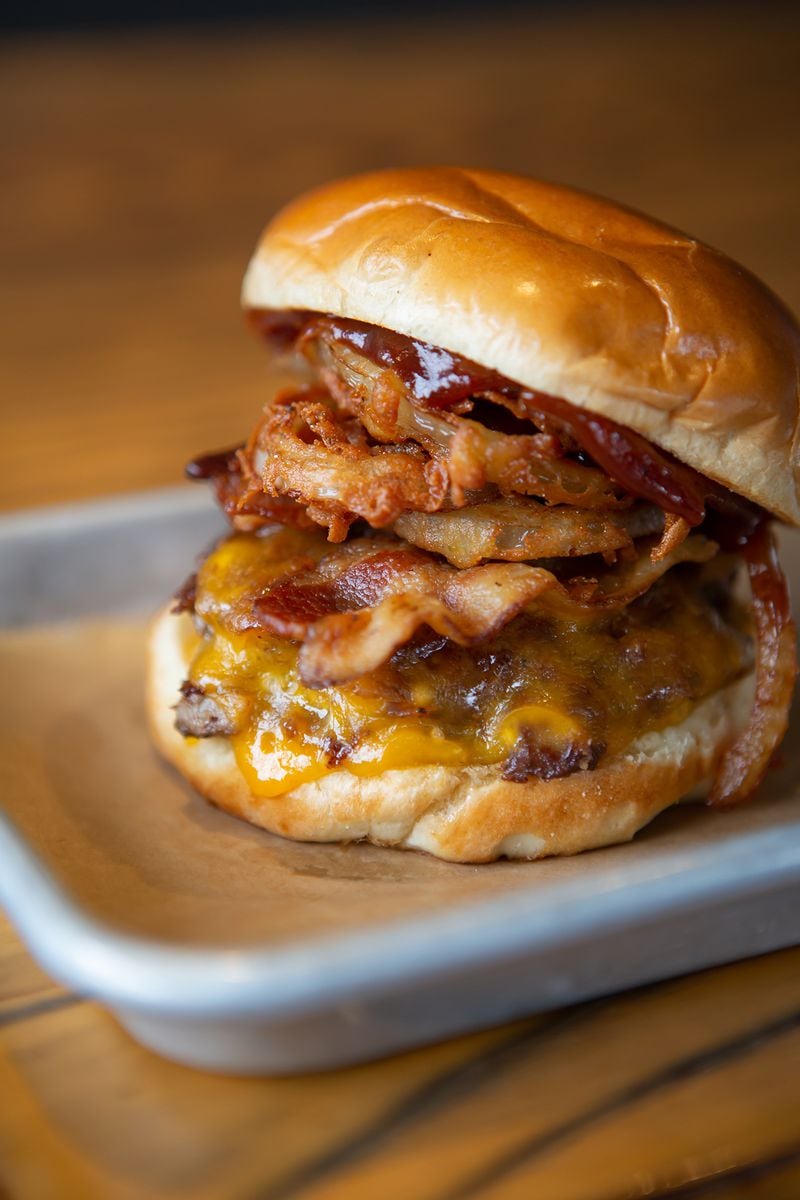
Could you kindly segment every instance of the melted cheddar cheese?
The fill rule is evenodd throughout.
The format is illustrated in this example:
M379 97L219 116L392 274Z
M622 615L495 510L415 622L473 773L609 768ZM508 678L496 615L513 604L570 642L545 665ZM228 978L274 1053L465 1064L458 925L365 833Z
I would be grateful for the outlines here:
M393 768L431 765L509 764L524 744L526 755L513 779L541 773L549 764L574 761L568 756L577 746L579 766L593 765L600 757L618 752L642 733L681 721L699 700L738 677L751 663L746 616L720 583L721 563L674 569L639 600L620 611L591 611L577 620L532 613L519 615L499 633L479 646L466 649L433 634L418 637L377 670L346 686L315 689L305 685L298 671L298 644L255 627L241 629L232 618L290 565L302 571L331 548L314 532L280 529L263 534L235 534L219 544L199 571L196 606L201 632L192 635L189 682L220 703L235 729L230 738L239 767L255 795L276 796L337 769L368 777Z

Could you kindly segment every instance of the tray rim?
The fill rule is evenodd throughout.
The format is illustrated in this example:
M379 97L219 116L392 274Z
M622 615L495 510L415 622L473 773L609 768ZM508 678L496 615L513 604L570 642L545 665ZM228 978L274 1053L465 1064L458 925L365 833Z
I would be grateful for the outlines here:
M127 933L90 915L65 889L5 814L0 814L0 856L6 867L0 880L0 903L38 959L56 976L84 992L125 1008L195 1016L257 1016L319 1011L334 1003L446 977L461 969L501 962L519 955L624 932L664 916L800 886L800 815L776 826L714 844L710 861L707 844L697 849L687 867L685 849L673 851L661 862L658 876L622 880L604 890L604 904L598 907L596 879L561 880L539 889L534 907L527 888L424 916L378 922L361 931L333 932L274 947L204 948Z
M57 504L29 506L24 508L0 511L0 538L24 539L41 534L55 533L81 526L89 527L145 519L163 514L166 505L172 513L191 513L214 512L216 507L207 490L187 481L154 488L140 489L106 494Z

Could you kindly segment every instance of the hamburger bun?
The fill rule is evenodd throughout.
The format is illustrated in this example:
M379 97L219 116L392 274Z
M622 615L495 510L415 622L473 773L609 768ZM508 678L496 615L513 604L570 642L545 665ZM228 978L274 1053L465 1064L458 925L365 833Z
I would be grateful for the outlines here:
M487 862L501 857L531 859L568 854L629 840L660 812L687 797L702 799L722 755L745 720L752 701L753 679L751 674L702 701L683 722L639 737L627 749L593 770L547 781L508 782L497 767L420 766L364 778L341 769L272 799L252 794L238 767L229 738L185 739L174 727L174 709L190 663L185 651L191 618L165 608L152 623L148 652L147 715L155 745L197 791L220 808L278 835L304 841L325 842L365 840L377 845L419 849L453 862Z
M265 230L245 276L242 299L247 308L313 310L372 323L461 354L531 389L559 397L629 427L689 465L792 523L800 523L800 450L798 446L798 380L800 376L800 330L788 310L761 282L726 256L665 225L606 200L564 187L497 172L446 168L381 171L331 184L305 195L282 211Z

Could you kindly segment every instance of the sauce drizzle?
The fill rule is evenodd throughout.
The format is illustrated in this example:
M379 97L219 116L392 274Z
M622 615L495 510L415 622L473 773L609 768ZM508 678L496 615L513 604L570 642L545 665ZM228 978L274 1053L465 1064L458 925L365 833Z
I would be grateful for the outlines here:
M706 505L753 523L759 508L682 463L635 432L606 417L584 410L561 398L524 388L498 373L457 354L385 328L349 319L316 313L255 311L248 315L252 326L274 346L283 350L323 334L345 344L378 365L393 371L404 385L412 402L421 408L449 410L476 396L501 395L516 417L550 425L570 435L583 452L632 495L656 504L664 511L683 518L692 528L704 521Z

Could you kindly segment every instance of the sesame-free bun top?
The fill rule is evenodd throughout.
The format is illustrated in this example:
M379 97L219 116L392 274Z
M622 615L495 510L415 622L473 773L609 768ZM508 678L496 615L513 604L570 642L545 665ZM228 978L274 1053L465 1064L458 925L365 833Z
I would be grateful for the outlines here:
M336 182L302 196L277 215L264 232L245 276L242 299L247 308L313 310L377 324L466 356L532 389L558 396L636 430L683 461L793 523L800 524L800 435L798 431L800 329L785 305L755 277L726 256L665 225L599 197L511 174L452 168L420 168L377 172Z

